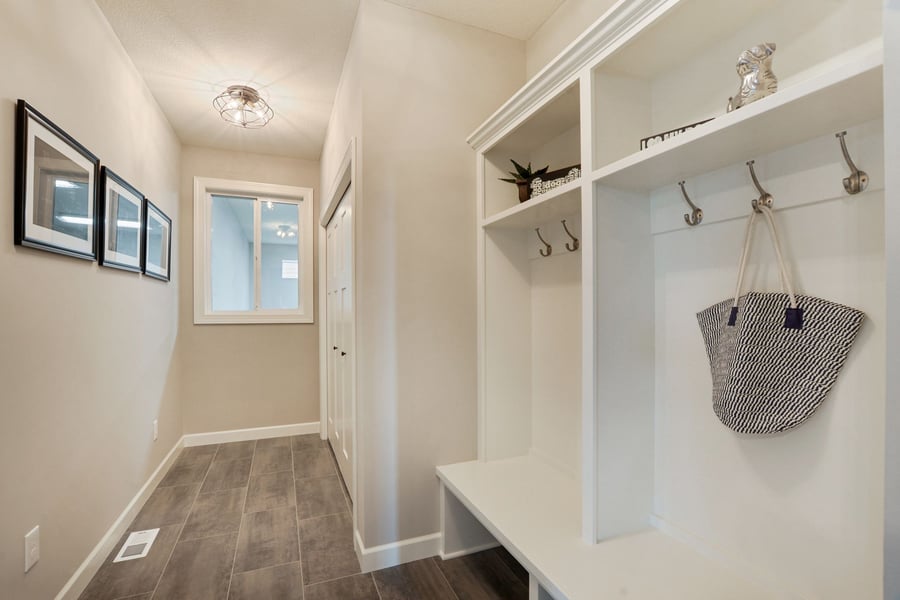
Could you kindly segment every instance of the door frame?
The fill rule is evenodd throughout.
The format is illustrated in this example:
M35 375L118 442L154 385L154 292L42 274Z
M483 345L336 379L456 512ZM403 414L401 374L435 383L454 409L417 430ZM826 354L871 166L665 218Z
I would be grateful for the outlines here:
M322 209L319 217L318 270L319 357L320 363L319 375L320 385L320 439L328 440L328 407L327 290L327 226L334 215L346 191L353 185L352 195L353 217L351 221L351 238L352 254L350 262L353 275L352 340L351 365L351 413L353 432L353 455L351 459L352 480L348 486L353 489L353 510L354 530L356 530L356 509L360 496L358 460L360 448L360 438L358 424L356 372L357 374L357 302L358 286L356 251L359 191L356 169L356 155L357 141L354 136L350 141L339 166L333 183L327 195L322 197L327 200Z

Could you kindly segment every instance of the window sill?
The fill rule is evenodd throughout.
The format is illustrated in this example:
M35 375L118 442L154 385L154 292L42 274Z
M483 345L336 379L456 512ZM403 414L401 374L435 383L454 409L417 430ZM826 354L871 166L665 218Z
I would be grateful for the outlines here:
M312 316L302 315L268 314L258 314L236 315L232 314L230 315L195 315L193 321L194 325L229 325L252 324L313 324L315 321Z

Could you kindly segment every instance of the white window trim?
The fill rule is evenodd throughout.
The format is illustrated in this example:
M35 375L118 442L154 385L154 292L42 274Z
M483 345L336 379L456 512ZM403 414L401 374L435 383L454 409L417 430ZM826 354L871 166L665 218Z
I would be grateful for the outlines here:
M314 323L314 302L313 239L315 232L313 217L313 189L308 188L213 178L194 177L194 242L193 246L194 314L194 324L249 324L272 323ZM302 199L299 205L300 218L298 236L300 237L298 267L299 299L300 309L294 310L211 311L211 261L209 228L211 223L211 194L219 194L280 199ZM256 253L258 258L260 240L256 240ZM257 280L256 287L258 292L259 284Z

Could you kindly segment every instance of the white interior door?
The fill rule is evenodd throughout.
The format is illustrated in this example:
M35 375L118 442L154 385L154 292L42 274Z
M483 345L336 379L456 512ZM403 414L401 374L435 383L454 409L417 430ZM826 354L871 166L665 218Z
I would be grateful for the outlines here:
M327 411L328 437L352 501L355 495L353 472L353 457L355 437L354 337L353 266L352 186L345 193L326 229L326 279L327 291L326 320L328 352L327 379Z

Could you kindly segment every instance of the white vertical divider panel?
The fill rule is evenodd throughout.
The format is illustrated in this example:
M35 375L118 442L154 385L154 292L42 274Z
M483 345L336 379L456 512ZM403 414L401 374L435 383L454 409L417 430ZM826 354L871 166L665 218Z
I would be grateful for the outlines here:
M596 185L594 191L595 229L593 255L596 262L596 327L598 339L595 363L597 385L595 418L597 458L596 512L598 539L602 540L648 528L653 499L655 380L654 332L654 262L650 237L650 205L647 196Z
M596 318L597 296L595 257L595 240L596 230L592 182L589 175L594 161L593 92L592 71L585 68L580 75L581 164L582 168L581 201L582 337L582 409L581 432L581 509L582 537L586 543L593 544L598 541L597 516L597 459L598 453L596 433L597 372L595 368L597 352L597 337Z
M485 204L485 157L483 152L476 152L476 241L477 245L476 258L477 328L477 345L476 349L477 383L477 459L483 461L487 460L487 429L486 425L487 409L485 366L486 356L485 340L486 328L486 308L485 295L486 291L485 244L486 231L480 225L486 215Z
M900 85L900 0L885 0L883 21L885 52L884 76L885 204L886 319L886 358L887 372L886 391L885 530L884 553L884 600L900 600L900 498L900 371L896 367L900 358L900 313L896 310L900 302L900 216L900 153Z
M531 266L528 254L528 244L536 240L533 230L495 229L484 232L484 291L485 316L483 344L485 354L484 413L485 441L484 460L495 460L528 454L531 445L532 391L531 386L532 354L531 350L532 328Z

